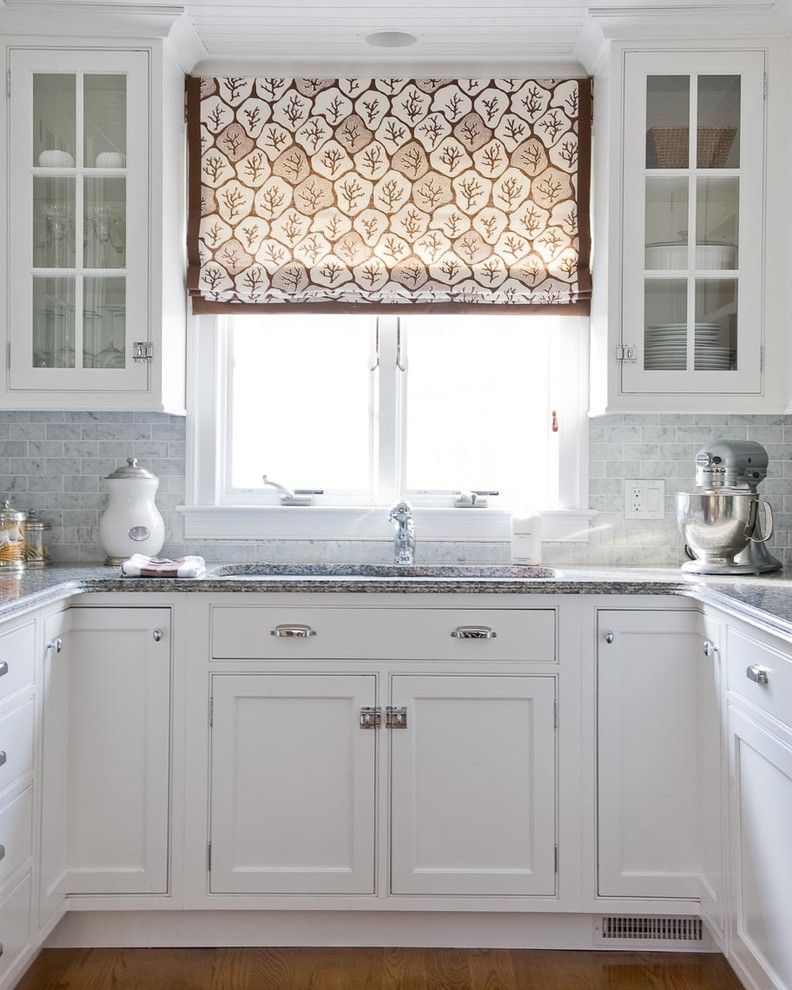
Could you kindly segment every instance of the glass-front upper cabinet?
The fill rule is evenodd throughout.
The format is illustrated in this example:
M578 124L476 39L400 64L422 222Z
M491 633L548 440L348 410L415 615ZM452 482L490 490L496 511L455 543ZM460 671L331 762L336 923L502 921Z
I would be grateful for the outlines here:
M147 390L148 363L135 358L149 339L147 250L148 200L147 57L144 52L16 51L11 53L9 256L10 389L66 391Z
M624 393L755 393L761 390L763 263L764 56L761 52L659 53L627 53L625 66L624 139L622 389Z

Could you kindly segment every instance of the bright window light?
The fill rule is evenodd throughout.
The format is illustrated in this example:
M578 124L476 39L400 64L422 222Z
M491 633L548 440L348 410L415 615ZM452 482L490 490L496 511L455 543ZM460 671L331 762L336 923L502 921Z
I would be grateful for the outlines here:
M229 447L229 479L231 489L262 489L262 474L288 487L342 491L370 495L372 487L373 422L371 365L375 323L370 317L265 315L234 318L229 342L230 372L228 384Z
M550 403L548 322L540 319L493 316L432 316L407 318L402 322L407 334L408 369L406 376L406 486L409 492L472 490L498 490L505 505L516 505L532 500L532 504L548 507L551 503L548 464L552 412Z

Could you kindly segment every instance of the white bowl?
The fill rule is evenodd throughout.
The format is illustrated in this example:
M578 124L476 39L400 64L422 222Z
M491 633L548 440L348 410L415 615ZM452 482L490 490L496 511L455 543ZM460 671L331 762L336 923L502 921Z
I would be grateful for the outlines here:
M696 246L696 268L700 270L729 270L735 268L736 250L735 245L710 243L712 244L700 244Z
M98 154L95 161L95 167L108 169L119 168L123 168L125 164L125 156L121 153L110 151L105 151Z
M74 167L75 162L73 156L67 152L55 149L50 149L41 151L38 157L38 165L41 167L51 168L56 167Z

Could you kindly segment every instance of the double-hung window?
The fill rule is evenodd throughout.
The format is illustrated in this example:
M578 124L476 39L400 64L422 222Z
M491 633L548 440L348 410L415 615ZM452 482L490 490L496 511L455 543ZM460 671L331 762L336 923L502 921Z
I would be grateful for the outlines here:
M187 536L242 538L380 538L388 533L387 510L400 498L411 502L425 539L506 539L510 511L527 506L542 511L546 539L579 539L585 531L586 480L587 320L579 317L531 315L351 315L258 313L199 318L193 340L190 463L186 528Z

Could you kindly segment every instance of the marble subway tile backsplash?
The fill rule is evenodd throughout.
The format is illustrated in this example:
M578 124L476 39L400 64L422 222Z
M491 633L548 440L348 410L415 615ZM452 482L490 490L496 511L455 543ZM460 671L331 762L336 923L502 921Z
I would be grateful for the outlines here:
M161 478L157 501L166 522L166 553L199 552L210 558L224 557L239 560L352 560L377 563L391 559L389 542L333 541L299 543L275 540L248 542L185 542L177 506L183 502L186 452L184 419L155 413L0 412L0 493L8 492L18 507L35 509L52 522L51 543L55 560L96 561L103 557L98 538L98 518L105 504L102 478L129 455L135 456ZM590 421L589 457L591 528L589 544L545 544L546 562L641 565L678 564L683 558L674 518L673 492L690 486L693 478L693 459L698 448L716 436L757 440L769 449L771 474L762 488L776 511L776 533L771 542L774 552L792 566L792 417L756 416L690 416L645 414L608 416ZM623 483L626 478L663 479L666 483L666 517L657 521L623 519ZM423 560L487 563L506 562L510 551L507 544L426 543L418 534L418 553Z

